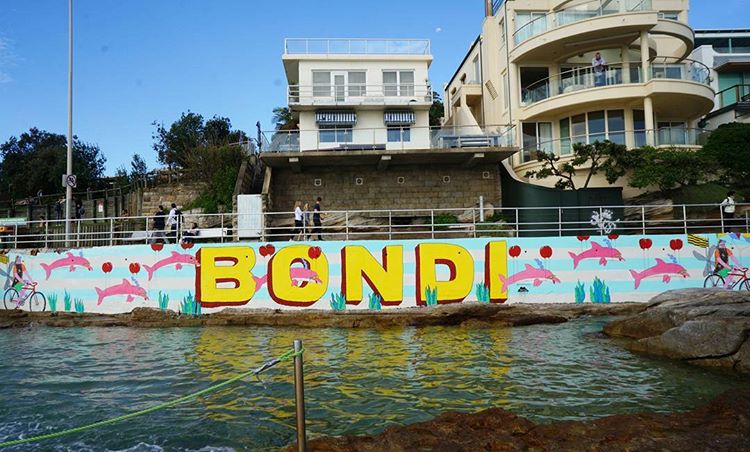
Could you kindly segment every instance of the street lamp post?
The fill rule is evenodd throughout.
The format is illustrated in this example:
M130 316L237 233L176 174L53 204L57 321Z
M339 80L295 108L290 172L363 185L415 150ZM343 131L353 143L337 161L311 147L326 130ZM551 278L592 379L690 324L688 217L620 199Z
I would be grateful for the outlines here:
M73 139L72 124L72 111L73 57L73 0L69 0L69 48L68 89L68 125L67 148L67 157L66 176L73 174L72 161L72 143ZM70 247L70 232L71 226L70 221L71 217L72 195L72 186L66 179L66 202L65 215L66 219L65 226L65 239L66 247Z

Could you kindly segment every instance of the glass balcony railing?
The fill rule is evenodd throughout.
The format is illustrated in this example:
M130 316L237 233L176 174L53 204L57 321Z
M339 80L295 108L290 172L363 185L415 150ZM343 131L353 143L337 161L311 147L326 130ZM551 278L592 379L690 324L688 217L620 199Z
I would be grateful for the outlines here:
M428 85L416 85L412 83L395 83L379 85L369 85L357 83L342 84L288 85L288 105L329 105L352 104L384 104L432 103L432 88Z
M626 68L620 63L608 65L604 70L596 70L589 66L572 69L534 83L522 89L521 95L522 101L526 106L563 94L595 88L619 85L645 83L639 63L632 63ZM710 86L710 69L698 61L668 57L656 57L650 64L650 80L657 79L668 79L692 81Z
M589 0L591 1L580 2L557 11L546 13L532 13L528 14L518 13L519 27L514 34L514 44L518 45L532 37L558 27L585 20L608 15L631 12L653 11L652 0Z
M635 130L611 130L601 134L592 134L552 140L538 141L532 136L523 136L524 145L520 153L521 163L536 162L539 152L553 153L562 157L572 157L574 144L592 144L596 141L608 140L619 144L628 145L631 149L645 146L651 141L655 147L667 147L672 146L694 148L704 146L711 132L703 129L692 129L684 127L665 127L654 130L639 129Z
M496 126L432 127L384 126L379 128L333 127L305 130L278 130L262 132L262 141L261 152L292 152L326 150L388 150L411 149L415 150L428 149L510 147L514 146L515 128L505 125Z
M737 104L741 102L750 103L750 84L738 84L725 89L716 94L715 107L718 109Z
M703 84L710 85L711 81L710 74L710 69L704 64L694 60L673 58L674 57L656 57L651 63L651 79L669 79L691 81Z
M559 95L593 88L642 82L640 65L632 65L627 68L627 74L625 74L621 63L606 66L604 70L597 70L589 66L572 69L539 81L527 87L522 90L522 100L527 106L540 101Z
M325 54L348 55L356 54L371 55L431 55L431 45L430 40L421 39L417 40L407 39L351 39L347 38L341 39L289 38L285 40L285 54L290 55Z

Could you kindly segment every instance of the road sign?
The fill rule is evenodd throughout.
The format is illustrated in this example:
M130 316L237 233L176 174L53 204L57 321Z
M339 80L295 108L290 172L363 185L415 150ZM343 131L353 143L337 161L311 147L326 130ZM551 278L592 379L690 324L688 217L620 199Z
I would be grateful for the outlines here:
M63 175L62 178L62 183L63 187L67 187L76 188L77 186L77 179L76 175Z

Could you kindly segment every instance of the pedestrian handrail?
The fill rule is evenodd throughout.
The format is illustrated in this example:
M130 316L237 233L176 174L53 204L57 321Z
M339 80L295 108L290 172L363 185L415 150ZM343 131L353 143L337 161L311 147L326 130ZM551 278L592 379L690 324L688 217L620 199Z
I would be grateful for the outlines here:
M687 234L731 232L750 233L750 204L736 204L736 214L730 215L718 204L668 204L555 207L465 207L426 209L350 210L329 210L324 212L324 219L321 226L305 224L301 231L294 229L294 212L195 214L185 211L182 224L175 231L154 229L151 216L114 217L92 220L72 220L71 247L84 247L147 244L161 247L165 243L179 243L186 249L196 244L245 240L274 241L295 239L304 240L380 240L492 237L665 234ZM4 227L0 234L0 248L52 249L65 248L65 220L55 221L31 221ZM237 224L255 224L256 229L238 229Z

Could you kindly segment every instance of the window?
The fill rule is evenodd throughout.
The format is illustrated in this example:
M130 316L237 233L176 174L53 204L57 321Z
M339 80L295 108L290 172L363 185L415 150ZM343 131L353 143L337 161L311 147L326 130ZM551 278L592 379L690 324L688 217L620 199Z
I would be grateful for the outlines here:
M679 20L680 11L660 11L657 16L661 19L675 20L675 21Z
M410 127L388 127L387 132L387 142L410 142Z
M481 73L479 60L479 56L477 56L473 59L472 63L473 71L473 79L470 83L476 84L480 84L481 82Z
M331 73L327 71L313 71L313 97L331 97Z
M503 87L504 107L506 111L509 107L510 101L509 95L510 91L509 84L509 80L507 72L503 74Z
M574 143L592 143L599 141L609 140L618 144L625 144L625 131L624 110L610 110L606 111L596 111L578 115L568 118L564 118L560 120L560 155L568 155L572 153L572 148Z
M362 71L355 72L348 72L348 95L351 97L362 97L366 95L366 72Z
M504 19L499 22L500 34L500 49L502 49L506 44L506 36Z
M516 32L514 36L514 40L516 45L531 37L546 31L547 27L546 13L539 11L516 11Z
M352 128L331 128L327 127L325 128L320 128L319 133L319 143L352 143Z
M551 151L552 139L552 123L544 122L537 123L536 122L522 123L523 141L522 162L528 162L536 159L537 151Z
M686 138L687 131L685 122L657 122L658 136L658 141L657 145L683 145L687 144L687 136Z
M643 110L633 110L633 115L635 142L635 147L641 147L645 146L647 142L646 138L646 134L645 115Z
M384 71L383 75L384 95L392 97L399 96L414 96L414 71Z
M683 69L683 65L667 64L656 64L652 65L654 78L683 79L682 73Z

